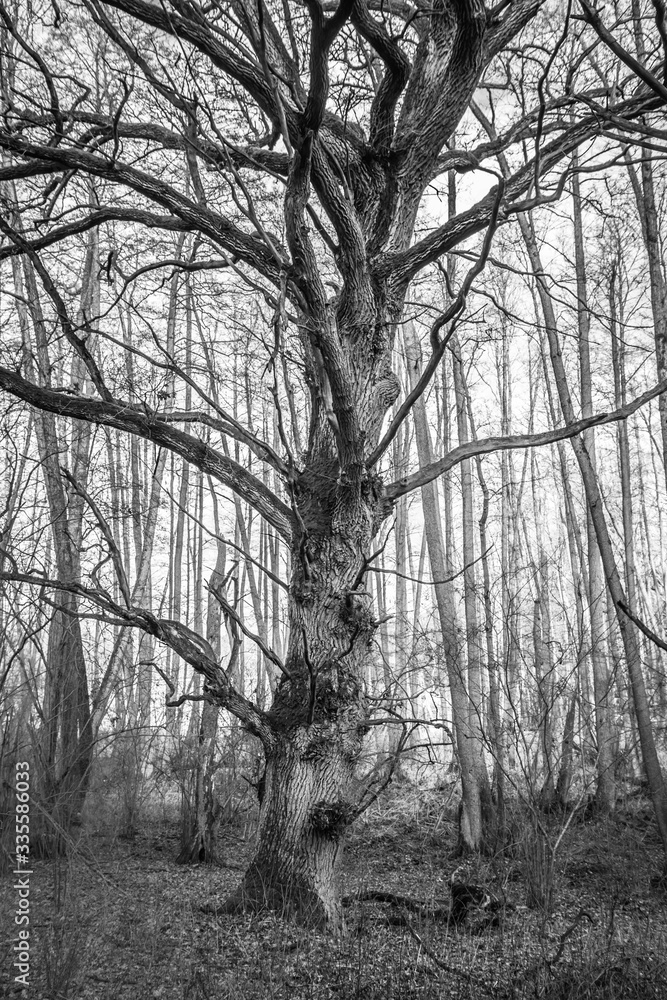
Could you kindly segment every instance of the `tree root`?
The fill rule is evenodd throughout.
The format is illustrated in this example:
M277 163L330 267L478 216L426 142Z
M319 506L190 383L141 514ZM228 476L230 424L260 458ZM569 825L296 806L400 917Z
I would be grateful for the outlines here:
M356 902L371 901L390 903L394 906L400 906L436 920L449 920L451 916L451 905L444 900L438 901L445 905L434 905L430 902L412 897L379 890L369 890L357 894L345 896L343 900L343 906L349 906Z
M480 886L455 882L451 884L451 901L439 900L429 901L381 890L369 890L343 897L343 905L348 906L356 902L369 901L389 903L394 907L401 907L429 919L447 922L458 926L464 922L471 907L477 907L485 911L486 917L474 930L478 934L489 927L499 926L502 911L513 910L514 906L508 902L491 898L484 888ZM400 914L393 914L389 919L391 923L405 924L407 920Z
M279 917L294 920L299 924L313 929L336 928L342 925L342 910L339 903L328 908L326 900L320 897L314 890L297 883L290 885L272 884L266 879L264 883L249 869L237 889L224 899L203 904L199 908L200 912L217 917L224 915L237 915L243 913L258 915L268 913L272 913Z

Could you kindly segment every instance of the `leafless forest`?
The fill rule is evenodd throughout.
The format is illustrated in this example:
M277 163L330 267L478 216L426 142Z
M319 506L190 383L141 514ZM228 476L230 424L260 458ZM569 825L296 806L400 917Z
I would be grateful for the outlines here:
M3 871L0 992L52 1000L169 1000L498 997L660 1000L667 995L667 225L667 12L664 0L498 0L187 0L0 0L0 867Z

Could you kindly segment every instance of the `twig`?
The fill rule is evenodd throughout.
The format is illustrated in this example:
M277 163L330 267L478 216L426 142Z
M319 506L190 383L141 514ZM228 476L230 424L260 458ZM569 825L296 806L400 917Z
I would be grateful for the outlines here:
M636 625L645 636L660 648L667 652L667 642L663 640L655 633L640 619L631 612L627 606L621 601L616 601L617 605L622 612Z
M112 532L106 520L95 502L85 489L80 485L65 467L61 467L62 474L70 484L75 492L86 501L94 515L103 534L109 548L110 557L113 563L120 590L127 608L131 608L131 597L129 585L122 561L122 557L113 537Z
M390 568L368 567L369 572L393 575L409 581L428 586L436 586L450 583L464 574L470 568L485 557L492 550L493 546L488 546L486 550L479 556L469 562L459 571L441 580L429 580L404 574L396 570Z
M404 918L404 922L410 934L419 945L424 952L439 968L448 973L478 986L491 993L492 991L486 982L480 978L472 975L472 974L456 968L446 963L442 962L426 944L422 938L414 928L405 913Z
M269 648L259 636L247 629L240 617L234 609L222 595L217 588L208 586L208 589L220 604L223 609L247 637L253 641L270 661L274 663L287 678L291 680L291 675L278 655Z
M158 672L167 685L170 690L165 705L170 708L180 707L186 701L198 702L205 701L209 701L206 695L195 695L183 694L177 699L170 698L175 692L175 686L159 665L153 660L143 660L138 662L138 666L144 665L151 666Z

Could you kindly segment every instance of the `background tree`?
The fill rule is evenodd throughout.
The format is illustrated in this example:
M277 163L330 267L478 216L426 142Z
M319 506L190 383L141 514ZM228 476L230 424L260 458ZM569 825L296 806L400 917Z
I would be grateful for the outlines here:
M549 71L569 31L569 14L545 68L529 73L530 91L507 103L508 121L492 140L449 149L485 72L524 61L512 40L540 14L540 0L523 0L488 11L479 0L447 0L388 8L361 0L343 0L337 5L240 2L206 7L174 0L162 7L140 0L89 1L26 13L1 6L6 80L0 142L5 205L1 261L19 256L33 267L48 305L52 342L87 378L60 385L32 368L29 350L10 347L0 371L1 389L64 421L86 421L152 442L159 460L169 450L226 488L259 516L289 551L288 642L284 657L268 645L269 629L258 607L256 643L278 672L270 707L249 700L221 664L214 646L194 629L133 597L115 539L101 511L87 504L116 572L117 595L94 583L39 577L40 583L98 603L116 625L136 625L201 673L205 697L233 713L261 742L267 763L257 851L230 907L271 907L338 924L342 915L336 879L343 833L358 812L353 777L370 717L364 680L379 623L369 599L366 578L377 537L395 502L478 453L548 443L605 421L624 418L665 388L662 383L615 412L580 418L564 405L565 428L460 442L449 454L391 482L390 447L439 367L501 223L562 196L576 148L587 142L586 170L602 169L607 152L599 121L626 133L662 103L654 88L636 87L630 97L590 89L545 91ZM122 337L119 315L145 274L159 269L215 278L207 300L222 320L233 285L256 297L246 321L263 326L254 385L231 399L221 388L234 369L213 355L203 329L194 359L191 334L172 333L149 296L133 308L143 324L141 338ZM442 255L464 246L474 261L427 327L428 358L398 408L400 385L393 364L399 325L409 317L408 291L435 268ZM67 276L78 271L81 234L99 229L100 302L74 320ZM450 170L472 173L470 205L445 220L429 213L426 194L444 188ZM256 425L249 401L253 389L273 402L272 427ZM21 583L36 580L29 559L8 574ZM470 769L478 800L486 782L481 761ZM225 613L249 632L222 592L215 591ZM131 271L127 249L141 240L141 262ZM463 705L454 708L458 724L478 725ZM508 157L508 172L482 165L503 153ZM442 608L442 629L453 627L451 602ZM467 846L478 847L481 833L474 821ZM118 362L123 351L132 357L133 376Z

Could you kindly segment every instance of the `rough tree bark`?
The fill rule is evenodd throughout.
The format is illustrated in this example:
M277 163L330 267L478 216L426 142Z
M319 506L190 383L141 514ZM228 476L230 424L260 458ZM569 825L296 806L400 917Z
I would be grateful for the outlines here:
M48 46L48 28L40 23L39 52L29 43L30 25L1 11L8 46L20 49L20 80L0 129L0 146L7 159L0 178L19 183L28 222L42 202L33 188L48 176L55 190L83 173L100 178L104 202L39 220L27 242L0 217L5 240L0 256L29 255L108 222L192 234L211 256L210 267L234 268L273 309L273 345L266 372L277 372L288 341L302 366L309 413L307 443L297 452L293 430L283 427L280 453L208 396L202 410L164 414L151 391L139 404L127 400L112 367L103 373L67 314L67 305L47 274L48 293L67 349L80 356L94 390L87 394L36 385L27 372L0 366L0 388L44 410L113 427L167 448L232 490L273 528L290 548L289 639L284 664L259 636L260 649L282 672L270 709L263 711L234 687L209 642L184 625L133 605L126 579L118 602L96 591L93 598L115 618L142 627L203 674L206 697L227 708L262 741L268 764L255 857L231 905L295 912L311 922L341 922L341 906L336 881L343 834L356 812L350 783L369 717L362 682L377 624L363 585L374 539L399 495L433 480L444 470L436 463L409 484L384 484L378 464L444 355L448 323L461 314L473 280L485 263L494 226L518 210L537 177L553 170L599 127L596 112L563 129L559 108L530 110L505 141L522 141L549 114L558 127L544 134L539 156L467 209L423 236L415 230L426 187L450 168L470 170L505 145L484 144L474 152L446 149L486 66L538 12L542 0L521 0L488 13L481 0L435 0L415 17L408 4L386 11L368 0L342 0L336 5L231 1L214 7L140 0L88 0L84 12L92 31L105 33L117 64L144 81L105 113L58 63L62 45ZM422 376L383 433L383 424L400 392L391 361L411 279L462 241L487 232L479 259L430 333L431 352ZM351 119L338 72L329 73L343 27L361 53L372 47L384 73L362 126ZM137 27L197 56L181 65L198 67L181 94L163 79L163 66L136 48ZM284 185L283 242L272 231L272 212L263 215L249 178L259 172ZM236 442L278 473L279 492L233 457L228 441ZM617 105L628 121L646 106L641 94ZM512 445L489 438L467 446L466 455ZM470 818L471 839L479 841L481 801ZM231 215L221 209L220 191L235 193ZM37 79L42 103L22 105ZM196 433L198 424L212 428L218 448ZM164 117L146 111L146 89ZM466 764L464 781L478 781L476 767ZM152 361L164 363L164 346L159 342ZM290 391L274 383L276 404ZM177 370L180 385L190 385L189 373ZM230 118L233 141L222 135ZM228 100L243 94L233 113Z

